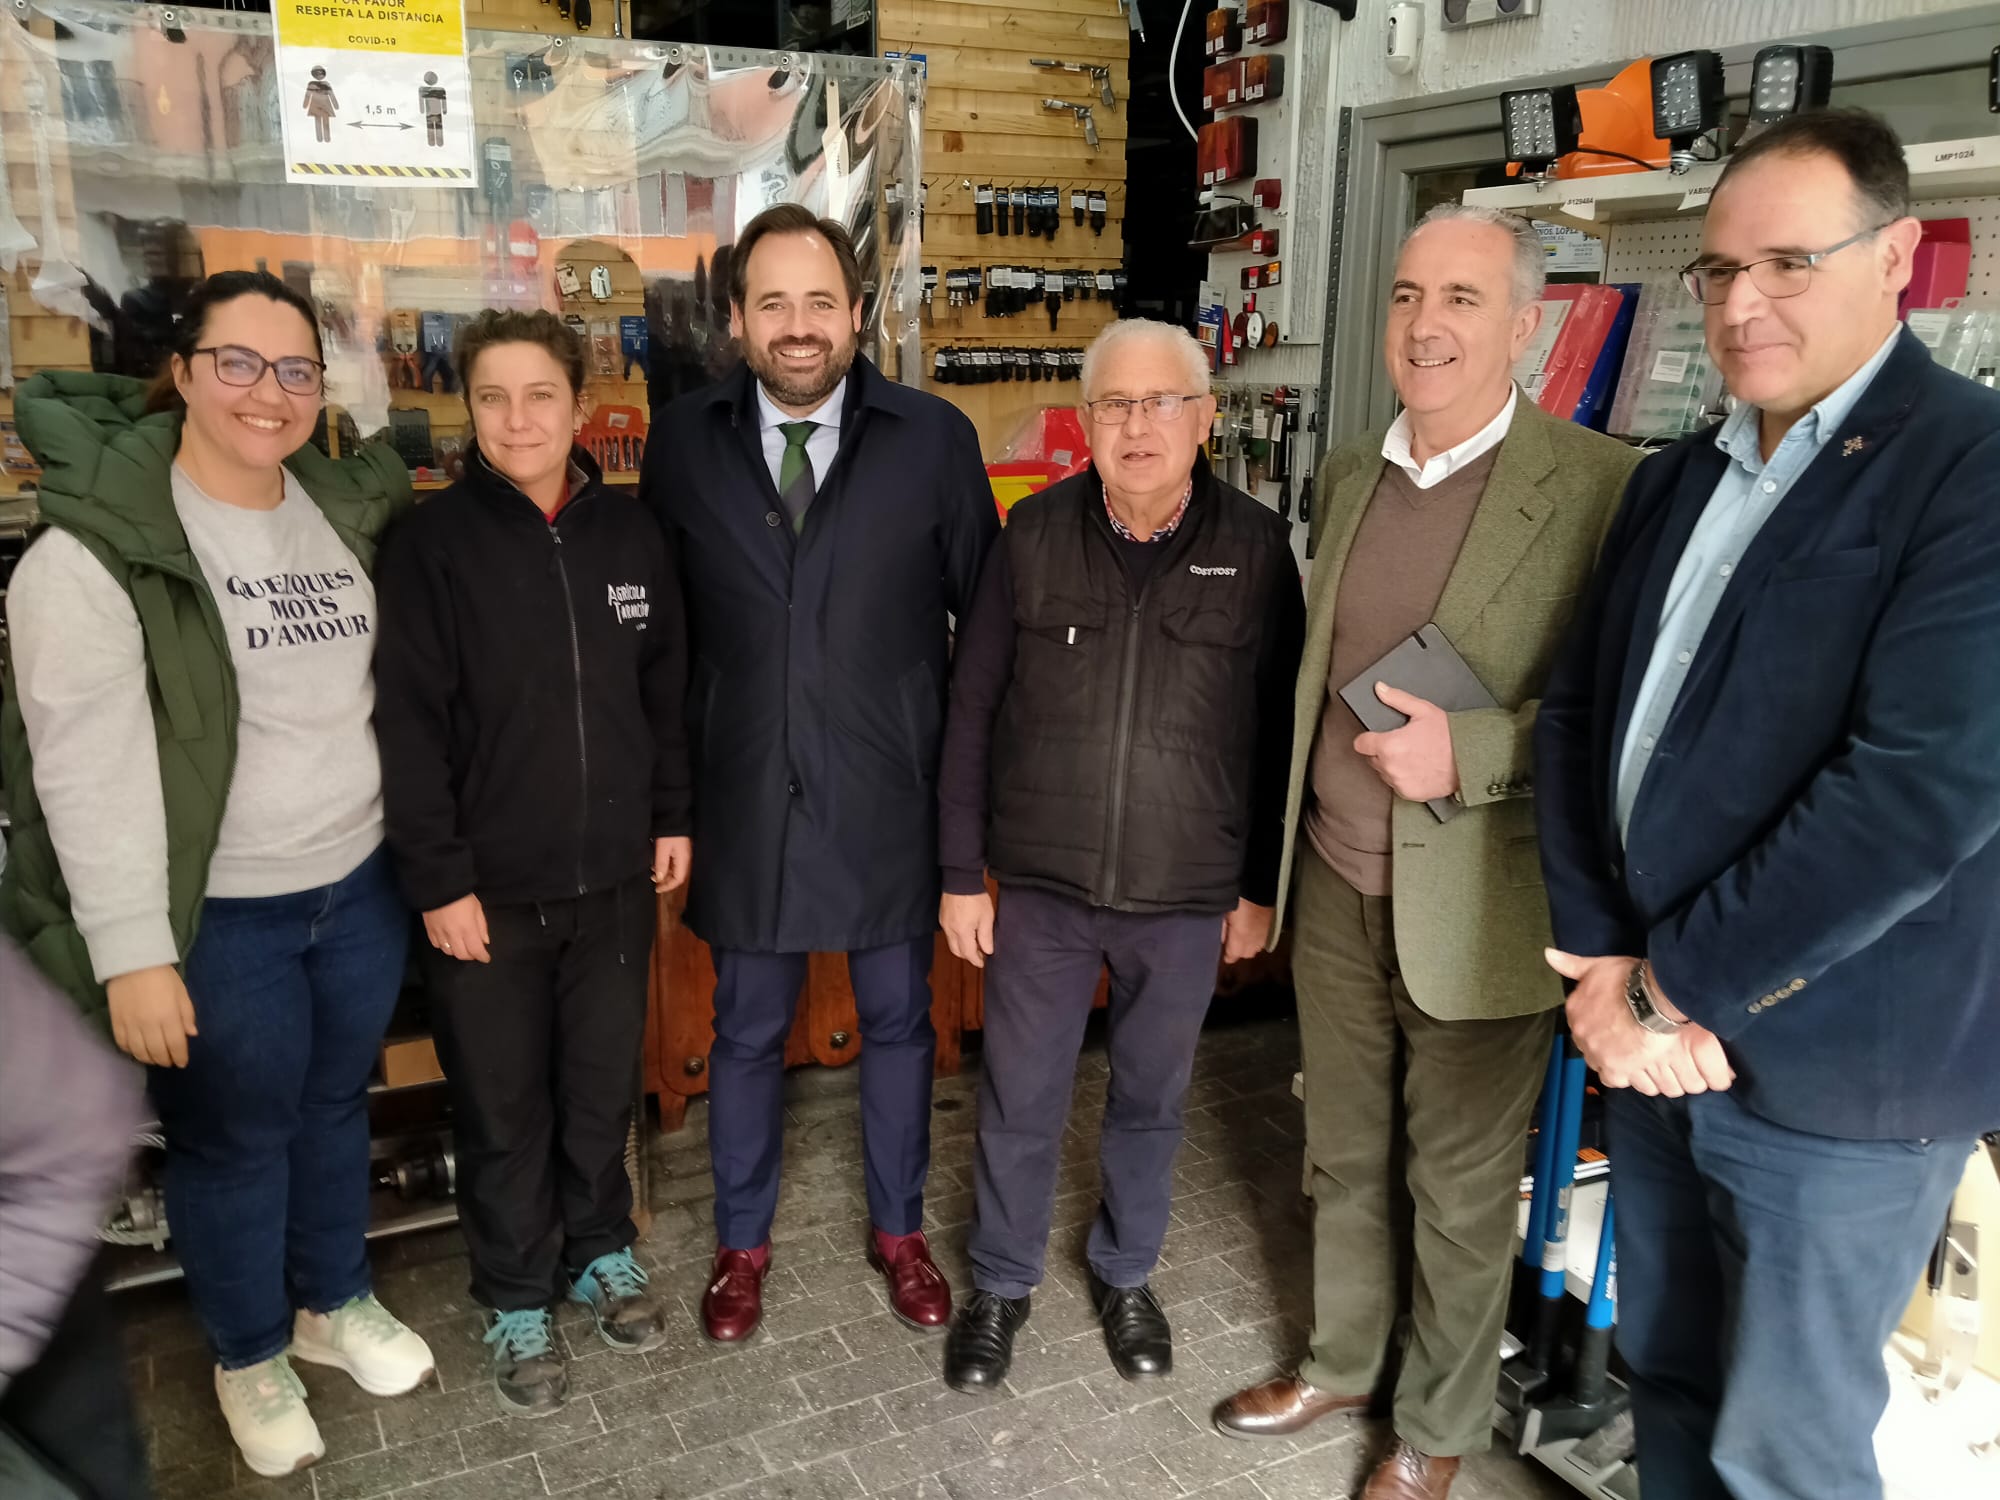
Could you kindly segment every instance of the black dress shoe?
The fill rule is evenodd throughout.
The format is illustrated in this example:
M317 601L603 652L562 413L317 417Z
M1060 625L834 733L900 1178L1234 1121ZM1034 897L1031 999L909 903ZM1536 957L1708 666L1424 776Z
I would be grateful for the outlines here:
M948 1334L944 1355L944 1379L951 1388L974 1393L997 1389L1010 1368L1015 1332L1029 1319L1030 1298L1009 1299L984 1290L975 1290L959 1311Z
M1102 1324L1111 1361L1121 1377L1128 1381L1167 1375L1172 1370L1172 1340L1170 1324L1148 1285L1128 1288L1107 1286L1093 1270L1089 1278L1092 1301Z

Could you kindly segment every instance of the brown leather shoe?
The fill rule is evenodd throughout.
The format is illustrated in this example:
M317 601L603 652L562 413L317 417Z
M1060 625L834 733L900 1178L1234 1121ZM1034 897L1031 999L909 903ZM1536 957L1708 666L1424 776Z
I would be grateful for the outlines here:
M1213 1411L1213 1425L1223 1435L1241 1438L1279 1437L1290 1435L1331 1414L1365 1411L1370 1399L1367 1395L1345 1396L1320 1391L1295 1374L1278 1377L1239 1392L1223 1401Z
M1461 1461L1456 1457L1436 1457L1426 1454L1399 1438L1390 1454L1376 1467L1363 1492L1361 1500L1446 1500Z
M870 1265L885 1276L892 1311L903 1323L924 1332L940 1329L951 1319L952 1297L948 1282L932 1261L925 1236L921 1231L894 1237L872 1229L868 1256Z
M739 1342L751 1336L761 1320L761 1287L769 1266L768 1248L761 1257L754 1251L718 1248L710 1282L701 1302L702 1330L712 1342Z

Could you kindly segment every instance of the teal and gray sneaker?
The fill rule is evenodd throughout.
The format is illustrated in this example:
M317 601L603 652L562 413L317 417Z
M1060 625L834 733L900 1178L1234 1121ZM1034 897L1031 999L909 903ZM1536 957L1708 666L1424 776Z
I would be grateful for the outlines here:
M657 1301L647 1293L647 1273L638 1264L628 1248L598 1256L575 1280L569 1298L591 1308L599 1335L610 1348L623 1352L640 1353L659 1347L665 1340L665 1317Z
M546 1307L495 1313L483 1340L493 1348L492 1367L495 1388L502 1407L511 1413L531 1417L551 1415L564 1405L568 1392L567 1373L553 1338L553 1321Z

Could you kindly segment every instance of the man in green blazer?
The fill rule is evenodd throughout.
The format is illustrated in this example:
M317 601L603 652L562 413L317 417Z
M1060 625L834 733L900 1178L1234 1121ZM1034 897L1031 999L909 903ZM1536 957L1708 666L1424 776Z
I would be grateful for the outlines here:
M1452 204L1431 212L1405 241L1396 266L1384 356L1405 411L1390 429L1342 446L1325 460L1291 763L1281 890L1292 890L1293 965L1299 1005L1315 1233L1315 1331L1299 1371L1242 1391L1216 1408L1216 1426L1233 1437L1284 1436L1330 1414L1362 1410L1382 1373L1398 1308L1398 1263L1412 1262L1411 1333L1395 1395L1396 1446L1370 1478L1365 1500L1443 1500L1463 1455L1487 1446L1526 1134L1563 994L1541 957L1550 935L1533 819L1530 739L1542 681L1638 454L1616 441L1546 415L1513 385L1512 366L1540 327L1544 250L1525 220ZM1426 623L1436 624L1500 707L1448 713L1383 681L1371 689L1409 722L1388 733L1368 733L1337 693ZM1426 803L1453 804L1442 822Z

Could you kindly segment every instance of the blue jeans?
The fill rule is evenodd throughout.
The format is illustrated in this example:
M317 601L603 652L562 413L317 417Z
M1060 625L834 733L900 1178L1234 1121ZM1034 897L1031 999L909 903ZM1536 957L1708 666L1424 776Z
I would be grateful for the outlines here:
M294 1308L327 1312L370 1290L364 1241L370 1184L366 1085L404 977L411 922L380 848L349 875L331 886L271 898L207 900L184 972L198 1027L185 1069L150 1068L150 1085L167 1140L165 1193L169 1225L192 1301L224 1368L241 1368L272 1358L290 1343Z
M1618 1346L1631 1368L1640 1467L1646 1494L1675 1500L1879 1500L1882 1491L1872 1440L1889 1395L1882 1351L1920 1275L1965 1167L1972 1140L1850 1141L1800 1133L1755 1116L1729 1092L1672 1100L1614 1090L1607 1103L1617 1199Z

